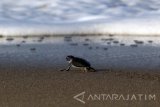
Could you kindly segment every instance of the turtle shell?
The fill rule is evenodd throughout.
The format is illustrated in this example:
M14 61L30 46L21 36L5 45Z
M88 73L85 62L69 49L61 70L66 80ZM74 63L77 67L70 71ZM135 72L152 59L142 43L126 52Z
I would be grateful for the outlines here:
M87 61L81 58L79 58L75 57L72 61L72 65L76 67L90 67L90 63Z

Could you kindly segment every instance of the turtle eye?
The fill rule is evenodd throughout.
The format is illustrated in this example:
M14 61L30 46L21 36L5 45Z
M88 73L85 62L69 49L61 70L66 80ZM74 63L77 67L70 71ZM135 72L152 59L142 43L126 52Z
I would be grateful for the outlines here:
M68 57L66 57L66 60L69 61L71 59Z

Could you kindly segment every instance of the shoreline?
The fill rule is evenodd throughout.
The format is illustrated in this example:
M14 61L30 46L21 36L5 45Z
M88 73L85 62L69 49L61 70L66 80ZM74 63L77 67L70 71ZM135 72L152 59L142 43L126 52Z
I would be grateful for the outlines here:
M135 39L131 38L120 38L116 36L110 37L102 36L96 38L92 36L80 37L82 36L76 37L69 37L71 36L53 38L51 37L40 37L30 38L26 36L19 38L1 38L0 49L0 66L4 69L8 67L21 66L24 68L30 67L45 68L49 68L60 69L64 68L68 65L64 58L68 55L71 55L84 58L89 61L94 68L99 69L111 69L128 70L132 69L133 70L148 70L160 71L160 52L159 48L160 48L159 44L160 44L159 40L160 38L156 39L146 38L139 38Z

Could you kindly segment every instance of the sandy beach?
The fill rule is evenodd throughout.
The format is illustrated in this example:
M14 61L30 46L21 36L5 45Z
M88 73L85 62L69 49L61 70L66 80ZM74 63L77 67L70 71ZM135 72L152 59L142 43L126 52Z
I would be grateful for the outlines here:
M0 39L1 43L0 48L0 104L1 107L84 107L105 107L103 106L112 107L160 107L160 87L159 58L159 47L154 45L158 44L158 39L152 41L150 38L143 41L139 40L135 41L131 39L131 44L127 44L124 39L120 40L113 37L94 39L92 39L96 37L82 37L78 38L70 37L62 37L58 38L44 37L28 38L27 36L19 38L13 38L9 37ZM97 72L92 72L84 73L78 69L73 69L69 72L61 72L60 69L67 67L67 63L65 60L66 55L71 55L69 54L79 56L89 60L92 66L97 69ZM114 97L111 99L104 99L102 95L113 95ZM138 96L136 95L142 95L142 98L134 98L133 95ZM133 96L127 100L127 95ZM82 102L77 100L76 98L82 99ZM101 97L91 98L96 95ZM115 96L119 96L118 101ZM74 97L80 94L81 95L75 98ZM120 98L122 95L126 98Z
M56 71L52 69L20 69L14 68L16 69L5 69L0 71L0 106L3 107L42 107L84 107L82 106L89 107L105 107L103 106L112 107L154 107L160 107L159 97L160 99L160 85L159 87L160 81L160 74L158 73L139 72L127 71L105 71L93 73L83 73L79 71L62 72ZM126 101L120 100L116 101L116 100L110 101L112 100L98 101L88 101L84 104L74 99L73 97L78 94L85 91L86 93L95 94L101 93L110 94L124 94L122 95L130 94L130 95L134 94L157 95L155 100L132 100Z

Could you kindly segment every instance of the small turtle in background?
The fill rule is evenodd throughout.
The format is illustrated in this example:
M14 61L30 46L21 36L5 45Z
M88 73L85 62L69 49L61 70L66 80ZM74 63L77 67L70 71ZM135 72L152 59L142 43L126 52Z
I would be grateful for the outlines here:
M66 57L66 59L69 64L67 68L67 69L60 70L62 71L66 70L64 71L69 71L71 67L77 68L81 68L85 71L84 72L92 71L93 72L97 71L95 69L91 67L90 63L84 59L72 56L73 55L70 55Z

